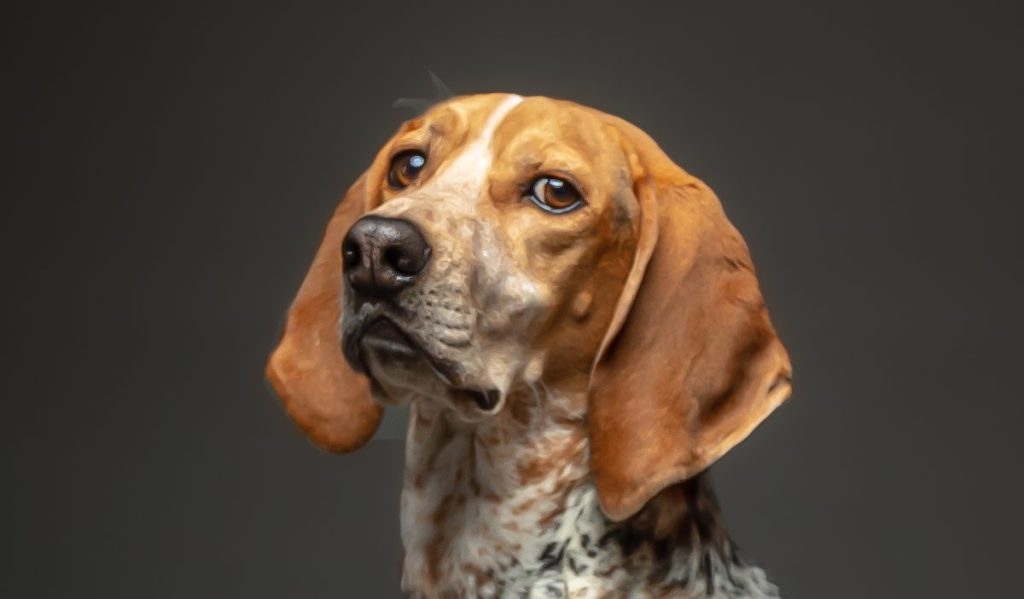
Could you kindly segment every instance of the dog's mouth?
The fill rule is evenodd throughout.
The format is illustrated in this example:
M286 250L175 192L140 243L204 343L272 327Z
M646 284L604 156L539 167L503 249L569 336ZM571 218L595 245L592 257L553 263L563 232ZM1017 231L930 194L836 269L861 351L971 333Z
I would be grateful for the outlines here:
M422 351L402 329L387 317L378 317L366 326L361 332L360 344L364 347L384 352L405 356L410 356Z
M382 373L369 365L384 369L395 368L406 372L428 368L444 384L451 399L457 403L470 403L485 412L491 412L500 404L501 391L491 388L481 388L466 384L463 370L459 364L433 355L414 339L412 335L387 316L376 316L343 341L343 352L353 368L367 375L379 383Z

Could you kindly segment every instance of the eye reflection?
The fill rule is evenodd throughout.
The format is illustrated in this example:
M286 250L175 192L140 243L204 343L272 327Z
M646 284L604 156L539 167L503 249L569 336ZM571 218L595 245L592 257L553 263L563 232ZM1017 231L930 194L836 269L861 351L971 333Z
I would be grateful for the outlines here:
M416 181L426 163L426 158L424 154L416 150L409 150L398 153L392 160L388 174L388 184L395 189L404 189Z

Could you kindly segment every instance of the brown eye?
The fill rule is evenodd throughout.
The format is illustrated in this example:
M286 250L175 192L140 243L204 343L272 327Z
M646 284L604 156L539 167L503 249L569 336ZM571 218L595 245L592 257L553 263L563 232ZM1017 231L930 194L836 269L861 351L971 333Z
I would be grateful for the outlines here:
M418 151L414 150L409 150L398 153L392 160L388 174L388 182L391 187L395 189L403 189L415 182L426 163L426 157Z
M563 214L579 208L584 202L578 190L566 180L554 177L539 177L531 186L529 199L540 208L552 214Z

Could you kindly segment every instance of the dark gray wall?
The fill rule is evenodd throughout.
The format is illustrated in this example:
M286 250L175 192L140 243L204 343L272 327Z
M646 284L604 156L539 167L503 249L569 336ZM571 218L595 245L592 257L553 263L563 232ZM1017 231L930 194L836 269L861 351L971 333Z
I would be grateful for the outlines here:
M430 95L429 68L458 92L509 91L569 98L626 117L654 135L674 159L712 184L752 248L772 314L796 367L795 397L715 469L727 518L748 556L764 565L789 598L1007 597L1015 592L1022 526L1021 265L1022 16L1014 4L945 6L932 2L760 3L511 3L365 2L333 2L286 4L91 3L33 4L5 8L3 116L5 217L0 218L4 285L3 558L0 594L19 597L388 596L397 593L400 442L383 440L347 458L321 455L302 440L263 386L261 366L336 200L407 113L390 108L395 98ZM399 437L400 418L389 421L381 436Z

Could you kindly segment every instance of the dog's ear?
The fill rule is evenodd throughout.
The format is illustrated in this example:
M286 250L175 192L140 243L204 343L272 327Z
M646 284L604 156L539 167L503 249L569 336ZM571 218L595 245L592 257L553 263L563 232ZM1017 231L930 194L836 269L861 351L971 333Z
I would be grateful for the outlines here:
M342 283L342 240L351 226L366 210L365 174L350 189L331 218L321 245L289 311L282 338L269 359L266 375L291 417L318 447L334 452L348 452L359 448L370 439L380 423L382 410L371 398L368 379L352 370L342 356L339 339Z
M741 441L790 394L790 361L770 322L745 242L727 219L717 198L705 184L674 165L646 135L634 128L628 131L635 171L634 191L640 205L641 222L635 258L591 376L589 407L592 465L599 498L607 516L618 521L638 512L645 503L664 488L699 473Z

